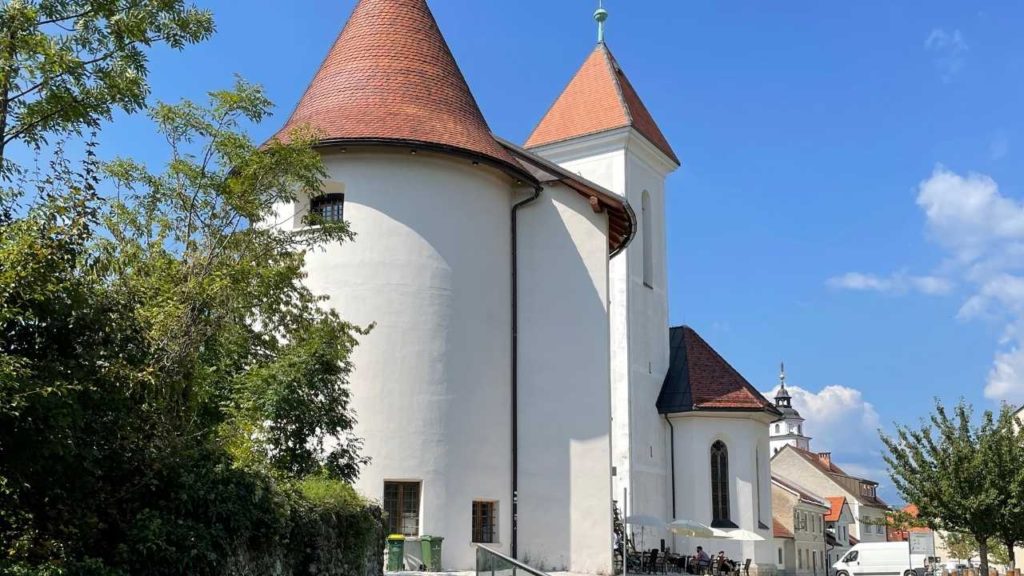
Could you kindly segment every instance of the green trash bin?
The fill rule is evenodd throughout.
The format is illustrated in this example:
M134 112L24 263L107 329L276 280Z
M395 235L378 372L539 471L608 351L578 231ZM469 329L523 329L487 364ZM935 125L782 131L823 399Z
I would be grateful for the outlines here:
M430 540L432 565L433 571L438 572L442 571L442 543L444 539L443 537L435 536Z
M426 566L426 570L432 572L440 572L442 569L442 547L443 537L425 535L420 537L421 545L422 563Z
M387 567L387 571L395 572L404 570L404 546L405 536L398 534L388 536L388 552L387 556L388 560Z

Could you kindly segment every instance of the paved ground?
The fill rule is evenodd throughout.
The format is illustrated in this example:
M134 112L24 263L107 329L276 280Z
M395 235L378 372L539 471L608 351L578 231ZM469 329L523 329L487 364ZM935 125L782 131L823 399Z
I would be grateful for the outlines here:
M429 572L405 571L401 572L385 572L385 576L476 576L475 571L455 571L435 573ZM597 576L592 574L587 574L567 572L549 572L549 576ZM507 574L511 571L505 571L500 574Z
M476 576L476 572L468 572L384 572L385 576ZM598 576L594 574L582 574L578 572L547 572L552 576ZM511 574L511 570L498 573L504 575Z

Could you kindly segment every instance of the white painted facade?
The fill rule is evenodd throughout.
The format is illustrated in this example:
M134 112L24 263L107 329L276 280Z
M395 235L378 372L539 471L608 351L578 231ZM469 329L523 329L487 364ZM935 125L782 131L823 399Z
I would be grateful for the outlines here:
M633 129L628 127L538 148L536 152L566 169L625 197L637 212L638 232L630 246L610 263L612 440L613 496L622 511L624 494L628 494L624 512L665 518L667 498L670 491L668 475L668 427L656 409L656 401L669 364L664 201L665 179L677 166ZM644 246L652 248L645 283Z
M446 569L471 569L476 559L472 538L472 501L496 501L498 522L496 549L509 552L511 529L511 206L528 193L502 173L447 155L382 148L323 153L330 179L325 191L345 193L344 216L357 236L353 241L309 252L306 259L307 285L348 321L374 326L353 353L352 404L359 420L354 433L365 440L363 453L373 458L355 485L362 494L382 501L385 480L420 482L419 534L444 536L443 564ZM528 554L537 565L593 573L610 571L611 506L607 214L596 214L581 195L556 185L520 212L519 533L520 555ZM281 206L282 221L298 226L309 204L302 198L295 206Z
M709 449L717 441L723 441L728 448L729 462L731 520L741 529L762 534L765 540L757 542L740 542L674 537L674 549L682 551L693 551L698 544L708 550L724 550L728 557L741 560L752 559L751 574L772 574L775 568L770 530L772 522L771 478L768 464L768 436L765 430L769 415L732 415L720 412L690 412L670 416L675 432L676 517L693 520L710 526L712 521Z
M655 406L669 367L665 215L665 180L678 166L635 130L629 127L536 148L534 152L626 198L637 213L638 233L625 252L611 261L610 272L612 433L613 497L624 515L648 515L670 521L678 517L711 524L710 471L710 447L717 440L724 440L729 448L733 521L742 529L765 532L771 521L768 415L735 414L728 416L692 413L672 415L675 438L676 478L672 487L672 429ZM732 558L753 559L752 574L773 572L770 541L756 542L704 541L705 549L723 550ZM676 552L692 552L701 540L678 538L666 531L647 528L645 537L648 549L663 540Z

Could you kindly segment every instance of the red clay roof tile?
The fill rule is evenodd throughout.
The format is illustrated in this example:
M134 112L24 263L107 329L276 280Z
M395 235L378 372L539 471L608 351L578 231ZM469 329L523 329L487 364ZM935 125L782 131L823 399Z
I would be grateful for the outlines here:
M323 141L364 141L431 145L470 153L516 169L520 168L511 155L494 138L425 0L360 0L289 119L275 137L284 139L293 127L308 123L319 130Z
M678 164L679 160L655 121L606 45L602 43L597 46L541 121L526 142L525 147L532 148L629 126L634 128L673 161Z
M841 516L843 508L846 504L846 497L827 497L831 507L829 512L825 517L825 522L837 522Z

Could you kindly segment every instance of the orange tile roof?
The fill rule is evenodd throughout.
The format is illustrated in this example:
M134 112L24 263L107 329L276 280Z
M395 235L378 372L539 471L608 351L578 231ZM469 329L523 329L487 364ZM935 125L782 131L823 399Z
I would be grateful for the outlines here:
M842 509L846 504L846 497L828 497L827 499L832 507L829 512L825 517L825 522L835 522L839 520L842 513Z
M292 128L307 123L318 129L324 144L343 142L418 145L467 154L519 171L519 166L508 152L494 138L425 0L360 0L289 119L275 137L285 139Z
M779 538L784 538L793 539L794 535L791 531L776 518L773 518L773 533L774 537Z
M583 136L631 126L678 165L679 160L655 121L606 45L601 42L594 50L532 133L525 144L527 148L537 147Z

